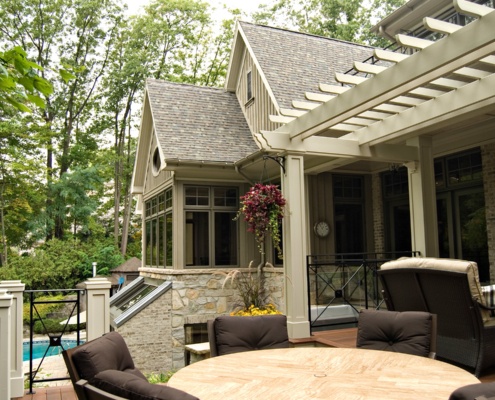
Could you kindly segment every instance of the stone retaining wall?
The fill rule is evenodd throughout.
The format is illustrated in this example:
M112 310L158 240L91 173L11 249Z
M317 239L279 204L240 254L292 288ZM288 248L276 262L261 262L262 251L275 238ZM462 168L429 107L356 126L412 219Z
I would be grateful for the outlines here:
M140 274L146 278L172 282L172 289L165 293L142 311L117 329L125 338L137 367L146 373L176 370L184 366L185 325L192 324L201 324L220 315L225 315L234 310L239 303L239 298L237 292L230 283L222 287L226 276L218 271L230 272L229 270L209 269L179 270L152 268L140 268ZM266 279L265 283L270 295L270 301L274 303L279 310L285 313L284 294L285 293L283 268L268 268L265 273ZM244 273L249 273L249 269L238 269Z

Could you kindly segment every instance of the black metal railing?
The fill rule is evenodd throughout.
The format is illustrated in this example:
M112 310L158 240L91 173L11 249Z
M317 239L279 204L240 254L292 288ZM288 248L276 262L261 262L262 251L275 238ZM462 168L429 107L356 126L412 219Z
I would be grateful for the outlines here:
M383 263L404 256L418 256L420 252L414 251L406 252L360 253L349 253L330 255L307 255L308 311L311 331L340 327L355 326L359 310L365 308L380 309L383 305L383 300L377 274L376 272Z
M28 375L29 387L29 394L33 393L33 385L36 383L66 380L70 378L66 377L57 377L40 379L36 379L37 375L41 371L43 362L49 353L54 348L60 348L59 353L67 348L64 344L64 336L68 331L69 323L71 318L75 316L75 324L71 323L70 325L76 325L76 345L81 344L80 332L82 324L80 320L80 309L82 289L58 289L56 290L28 290L24 292L29 298L29 308L30 312L29 323L30 330L29 353L29 371ZM63 304L65 303L71 305L64 316L67 316L66 322L58 329L53 332L53 328L47 325L48 318L42 318L42 312L40 312L40 306L46 304ZM34 334L36 322L41 326L41 337L48 336L48 345L36 368L33 366L34 345L35 341ZM70 293L74 294L76 298L67 298L59 300L55 299L45 299L55 294L68 294Z

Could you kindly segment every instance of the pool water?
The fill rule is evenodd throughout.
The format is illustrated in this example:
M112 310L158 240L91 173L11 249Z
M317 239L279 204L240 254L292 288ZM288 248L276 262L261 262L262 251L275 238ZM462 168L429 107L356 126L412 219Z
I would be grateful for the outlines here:
M64 349L76 347L78 342L75 340L65 339L67 340L62 340L62 344L63 348L59 346L50 347L45 356L45 353L49 344L49 340L37 340L33 342L33 359L42 358L43 356L47 357L56 355L61 354ZM23 361L28 361L30 357L30 349L29 342L23 342ZM80 343L83 344L82 340Z

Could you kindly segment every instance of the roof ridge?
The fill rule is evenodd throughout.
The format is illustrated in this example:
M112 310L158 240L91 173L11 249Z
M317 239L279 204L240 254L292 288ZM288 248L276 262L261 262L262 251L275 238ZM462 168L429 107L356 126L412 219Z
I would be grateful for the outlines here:
M374 46L358 43L353 42L335 38L308 33L300 31L293 30L285 28L271 26L267 25L257 24L251 22L239 21L239 25L250 25L254 27L275 30L287 33L292 34L300 35L320 39L347 44L354 46L358 46L366 48L374 49Z
M224 92L228 92L222 87L206 86L188 83L182 82L175 82L164 79L148 78L146 78L146 84L150 83L165 84L166 84L183 87L198 88L196 89L214 90Z

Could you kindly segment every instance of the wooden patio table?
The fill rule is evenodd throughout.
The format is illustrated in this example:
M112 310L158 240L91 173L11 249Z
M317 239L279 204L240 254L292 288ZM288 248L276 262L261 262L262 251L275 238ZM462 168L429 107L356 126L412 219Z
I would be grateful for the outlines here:
M399 353L371 350L340 348L318 348L300 347L296 348L252 351L210 358L187 366L175 373L169 381L169 386L184 390L204 400L229 400L274 399L279 400L298 399L330 399L334 400L371 399L415 400L420 399L447 399L453 390L461 386L480 382L475 376L456 366L432 359Z

